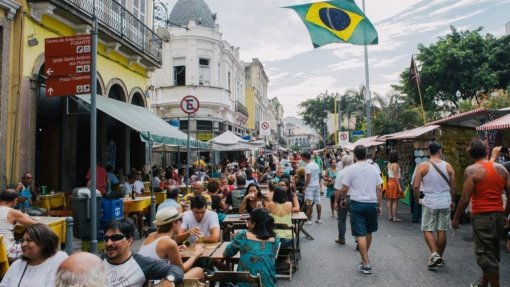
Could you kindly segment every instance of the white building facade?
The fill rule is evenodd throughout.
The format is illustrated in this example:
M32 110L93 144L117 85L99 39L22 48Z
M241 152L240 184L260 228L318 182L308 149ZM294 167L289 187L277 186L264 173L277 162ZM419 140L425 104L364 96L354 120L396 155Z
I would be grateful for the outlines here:
M244 65L239 58L239 48L234 47L222 39L215 17L203 0L179 0L172 9L169 19L171 25L167 28L171 39L163 45L163 67L155 71L152 78L152 82L154 86L154 107L157 114L170 123L177 126L182 130L190 130L192 136L200 140L206 141L220 134L224 131L229 130L239 135L245 135L247 131L248 112L245 106L244 86L245 80ZM200 105L199 111L193 115L189 123L186 114L181 110L180 105L182 98L188 95L192 95L198 98Z

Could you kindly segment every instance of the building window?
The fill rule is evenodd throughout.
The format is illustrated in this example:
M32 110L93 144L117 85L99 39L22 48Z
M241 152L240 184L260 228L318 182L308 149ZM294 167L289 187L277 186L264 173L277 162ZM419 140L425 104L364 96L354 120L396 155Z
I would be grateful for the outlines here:
M133 12L134 16L140 20L141 22L145 23L145 17L146 11L145 13L146 8L146 4L145 0L133 0Z
M180 120L179 125L180 123L179 129L182 130L186 130L187 132L188 128L188 121L186 120Z
M186 84L186 73L185 58L177 58L173 59L173 65L174 81L174 85L177 86L185 86Z
M232 131L232 126L230 125L228 125L228 130L231 131Z
M228 72L227 79L227 88L230 92L231 90L231 74L232 73Z
M208 59L203 58L199 58L199 85L202 86L210 86L211 69L210 68L210 60Z
M197 123L197 130L204 130L208 131L212 130L213 126L212 121L208 121L198 120Z

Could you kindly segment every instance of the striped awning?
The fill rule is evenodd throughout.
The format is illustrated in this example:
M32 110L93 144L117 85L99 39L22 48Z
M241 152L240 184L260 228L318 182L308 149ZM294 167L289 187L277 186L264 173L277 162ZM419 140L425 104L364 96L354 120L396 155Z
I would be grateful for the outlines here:
M510 114L509 114L492 121L484 124L475 128L479 131L491 130L506 129L510 128Z
M401 132L385 138L387 140L395 140L410 139L414 139L420 136L439 128L441 126L437 125L429 125L421 127L420 127L409 130L403 131Z

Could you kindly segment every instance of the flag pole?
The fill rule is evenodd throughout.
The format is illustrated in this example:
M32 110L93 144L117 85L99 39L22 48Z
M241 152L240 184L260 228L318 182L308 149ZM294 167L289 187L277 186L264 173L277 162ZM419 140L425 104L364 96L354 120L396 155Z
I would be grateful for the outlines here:
M364 50L365 72L365 83L366 81L365 88L366 113L367 133L367 137L370 137L372 133L371 128L371 98L369 80L368 54L367 44L365 44L364 46ZM365 0L363 0L362 3L363 12L366 16L365 7Z
M412 55L412 59L413 63L415 77L416 83L418 90L420 101L422 113L422 115L424 123L425 124L427 123L424 108L422 96L421 91L419 78L417 70L416 63L414 60L414 55Z

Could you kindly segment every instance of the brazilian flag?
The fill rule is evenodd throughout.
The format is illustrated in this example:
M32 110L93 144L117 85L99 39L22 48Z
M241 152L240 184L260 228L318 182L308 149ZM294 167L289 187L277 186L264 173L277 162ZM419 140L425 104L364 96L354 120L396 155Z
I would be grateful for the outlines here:
M378 44L378 34L373 25L353 0L338 0L334 1L319 2L293 6L285 7L295 10L306 26L309 31L314 47L315 48L332 43L350 43L356 45L367 45Z

